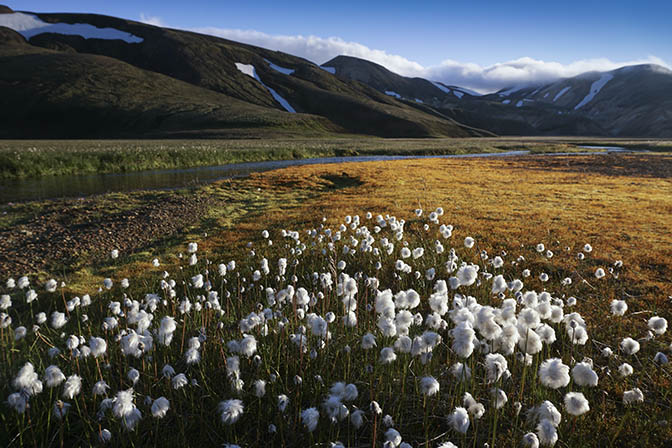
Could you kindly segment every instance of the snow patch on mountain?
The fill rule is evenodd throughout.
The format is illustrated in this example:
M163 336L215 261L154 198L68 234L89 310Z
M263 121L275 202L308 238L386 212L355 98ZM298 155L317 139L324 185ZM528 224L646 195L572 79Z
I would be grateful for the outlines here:
M613 74L605 73L596 81L592 83L589 93L584 97L582 101L575 106L574 109L577 110L584 106L588 103L594 99L594 98L609 81L613 78Z
M466 88L460 87L459 86L458 90L467 94L474 96L483 96L483 94L477 92Z
M556 94L553 100L554 103L568 91L571 89L571 86L566 86L568 87L564 87L561 91Z
M113 28L99 28L89 24L81 23L72 24L62 23L46 23L34 15L21 13L12 13L8 14L0 14L0 25L12 29L20 34L27 40L34 36L41 34L50 33L68 35L77 35L87 39L123 40L128 43L141 43L143 39L132 34Z
M402 98L401 95L393 91L389 90L388 90L384 92L386 95L396 97L394 98L400 99Z
M262 82L258 75L254 66L250 64L246 64L238 62L234 64L238 70L242 73L253 78L259 82L263 87L267 89L274 99L287 111L291 113L296 113L296 110L280 95L273 89Z
M450 93L450 89L444 86L443 85L433 81L430 81L433 85L445 93L449 94Z
M270 68L276 71L286 75L290 75L294 73L295 71L294 69L290 69L281 67L264 58L264 61L268 63Z
M456 90L453 90L453 94L459 99L461 99L463 97L464 93Z
M510 95L525 88L527 86L523 85L518 85L506 90L499 93L498 95L501 97L509 96Z

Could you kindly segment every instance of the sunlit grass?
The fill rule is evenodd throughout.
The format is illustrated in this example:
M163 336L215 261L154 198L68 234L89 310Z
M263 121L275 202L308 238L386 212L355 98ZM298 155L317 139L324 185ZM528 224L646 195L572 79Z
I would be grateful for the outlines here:
M72 405L64 421L53 418L53 403L63 392L62 386L30 397L31 408L21 414L4 404L1 415L14 445L97 444L101 429L109 429L113 444L142 446L238 443L242 446L273 445L302 446L340 441L347 446L379 446L395 435L388 425L412 446L438 446L448 440L458 446L517 446L526 434L539 432L527 411L549 399L561 414L557 446L662 446L670 437L670 370L653 359L658 352L670 355L668 334L649 336L648 320L655 315L669 318L671 227L672 195L668 156L620 156L607 160L591 157L544 159L410 161L292 168L205 187L209 195L230 201L229 208L213 208L206 223L191 229L176 246L106 261L83 274L75 290L43 291L46 276L30 277L40 299L26 305L25 290L2 289L12 297L11 324L2 331L2 400L17 390L11 383L25 362L32 361L41 379L48 364L57 364L67 377L76 373L84 379L82 391L72 399L60 399ZM504 355L509 373L489 382L485 354L496 345L476 329L479 343L469 357L461 358L455 345L456 311L433 317L430 301L438 280L460 275L445 268L454 247L458 266L463 262L480 266L477 282L446 291L447 309L456 309L455 293L468 295L497 314L505 302L492 292L493 280L485 272L524 282L523 290L549 291L551 304L562 307L564 316L576 311L584 319L588 338L585 344L572 344L568 323L544 320L558 339L533 355L529 367L516 353ZM393 347L404 327L395 324L395 337L380 316L401 316L402 306L376 305L376 298L389 287L393 294L411 289L418 293L423 324L408 327L411 338L432 330L442 338L429 354L414 356L396 348L396 361L381 363L381 348ZM142 418L133 431L124 430L124 421L109 411L100 421L96 415L103 397L93 398L90 387L102 376L109 386L109 398L133 386ZM572 375L569 384L556 390L543 386L538 375L542 361L557 356L571 369L588 356L599 379L597 387L578 386ZM137 358L123 355L118 335L136 328L133 300L153 316L148 328L154 337L153 350ZM67 311L64 302L89 291L93 304L72 308L68 323L58 331L43 323L38 335L31 330L37 312ZM65 345L68 335L105 337L109 347L98 363L91 357L73 357ZM484 407L482 418L475 407L464 435L447 418L462 405L465 391ZM249 358L240 352L240 373L226 372L236 348L228 342L241 339L244 332L255 336L258 351ZM353 291L344 272L356 283L356 326L344 327L343 291ZM570 391L584 393L591 410L575 418L565 410L564 397ZM176 390L160 373L166 363L198 384ZM218 403L239 398L245 407L241 417L223 422ZM178 322L170 347L158 344L161 318L170 315ZM167 398L171 407L162 419L153 418L146 396ZM191 339L202 334L199 363L188 364L185 355ZM116 312L107 305L119 301L119 327L104 332L100 321ZM314 432L307 431L300 414L313 406L320 414ZM459 361L473 369L471 381L458 381L450 370ZM625 336L640 340L641 350L629 356L619 346ZM354 400L329 389L340 381L358 388ZM629 308L624 316L613 316L609 305L614 299L625 300ZM423 395L423 378L432 376L440 384L437 394ZM625 406L624 391L642 390L644 402ZM326 337L310 313L330 321L329 312L335 313ZM498 410L490 390L500 388L509 400ZM190 265L187 242L199 241L196 264ZM423 247L423 256L403 258L404 241L410 250ZM362 349L362 335L373 333L377 347ZM277 397L284 393L290 400L284 413L277 409ZM617 369L627 361L635 373L623 379ZM221 275L218 265L236 259L236 268ZM295 288L295 300L279 301L290 284ZM14 336L19 325L27 327L27 337L14 342ZM45 354L51 343L62 351L52 360ZM133 367L141 376L134 387L127 375ZM304 306L296 291L303 286L310 300ZM454 225L450 238L440 231L441 223ZM349 415L339 422L339 416L337 402L345 406ZM192 307L188 314L178 311L187 297ZM334 285L326 287L319 275L329 273ZM431 223L430 213L440 205L444 211ZM360 429L349 417L363 411ZM286 272L281 276L278 258L287 258ZM411 267L409 274L398 270L398 259ZM268 308L258 325L252 314ZM463 246L467 235L476 239L473 248ZM268 382L261 398L256 380ZM111 290L104 289L103 278L113 279ZM360 250L370 235L371 252ZM395 245L388 255L383 237ZM505 289L503 296L516 299L514 290ZM425 323L427 316L439 326L434 330ZM594 276L599 267L607 273L602 279ZM467 307L476 316L480 309L473 303ZM242 391L237 392L235 379L243 379ZM129 289L121 288L122 278L129 278ZM517 317L525 306L518 296ZM199 273L211 289L200 287ZM602 354L605 346L614 352L609 358ZM389 216L383 228L377 215ZM660 169L647 172L644 168L652 163ZM427 279L428 269L435 268L435 278ZM276 303L268 302L270 286ZM324 403L330 394L341 398ZM437 254L437 239L445 250ZM330 423L330 409L338 423ZM157 303L147 293L158 293Z
M658 141L551 138L535 138L421 139L384 139L369 137L340 137L291 139L281 136L274 138L268 137L264 139L214 140L12 140L0 141L0 178L21 178L51 175L126 172L133 171L211 166L232 163L342 156L394 154L407 155L438 155L528 150L535 153L587 151L576 146L582 144L621 146L669 151L671 147L670 142Z

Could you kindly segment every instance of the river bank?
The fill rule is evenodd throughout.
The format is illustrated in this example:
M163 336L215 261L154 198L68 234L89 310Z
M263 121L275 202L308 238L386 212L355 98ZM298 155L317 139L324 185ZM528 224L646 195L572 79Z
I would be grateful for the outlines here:
M481 159L423 159L294 167L183 189L97 195L88 198L30 202L0 206L0 239L4 242L0 255L0 278L30 273L71 275L85 268L96 278L104 274L111 249L117 249L130 262L141 255L143 259L159 256L195 237L219 253L230 248L241 248L251 238L257 237L262 225L291 229L293 225L319 224L322 216L342 215L354 209L401 211L414 208L449 204L451 220L456 225L467 223L487 238L487 228L496 223L509 229L511 234L529 237L542 224L558 235L574 235L582 231L614 248L614 257L629 252L641 271L662 279L671 273L672 247L672 229L666 218L672 214L672 156L660 154L612 154L608 155L543 157L533 156Z
M190 140L0 140L0 179L24 179L45 176L121 173L156 170L180 169L237 163L329 157L389 155L415 156L497 152L521 150L527 150L533 153L578 151L578 145L619 146L634 149L648 148L653 150L666 151L672 150L672 141L659 140L529 137L472 138L468 139L386 139L367 137L335 137L331 138L282 139Z

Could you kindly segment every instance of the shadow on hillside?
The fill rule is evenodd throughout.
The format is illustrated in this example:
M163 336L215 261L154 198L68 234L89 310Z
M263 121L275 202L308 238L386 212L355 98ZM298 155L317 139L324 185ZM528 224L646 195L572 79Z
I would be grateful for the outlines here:
M360 179L356 177L352 177L346 173L341 173L340 175L336 174L330 174L324 175L321 177L331 183L325 186L325 190L334 190L352 187L355 187L363 185L363 183Z

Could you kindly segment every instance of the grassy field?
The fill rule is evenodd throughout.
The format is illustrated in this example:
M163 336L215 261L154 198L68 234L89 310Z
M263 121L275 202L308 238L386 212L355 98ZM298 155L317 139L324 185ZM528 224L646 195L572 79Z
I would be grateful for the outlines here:
M102 255L76 257L75 269L54 271L49 265L27 273L39 298L28 305L24 289L2 287L13 303L4 311L13 321L2 328L1 396L7 403L0 412L8 445L70 446L95 444L109 431L112 444L126 446L222 445L325 446L340 440L345 446L380 446L386 441L414 446L515 446L534 437L561 447L664 446L672 441L670 368L657 353L670 356L670 337L653 317L670 318L672 255L672 158L667 153L486 159L417 160L295 167L183 191L129 196L128 207L115 208L126 196L103 197L81 202L76 229L86 228L86 217L96 215L101 229L108 225L97 201L119 214L166 202L173 194L200 211L169 238L159 236L125 252L123 235L110 235L118 246L95 239ZM5 206L3 232L23 234L37 218L35 210L56 205L44 203ZM68 377L79 375L84 385L75 393L77 380L50 388L43 372L53 363ZM552 388L542 363L559 357L569 369L583 369L583 374L555 369L560 387ZM67 323L57 329L50 320L35 333L32 327L39 312L64 312ZM105 339L108 349L98 357L84 356L94 335ZM516 297L514 284L499 285L486 273L525 283L521 290L539 293ZM581 396L567 405L569 391L583 394L591 409L579 416ZM519 341L509 348L494 324L511 331ZM629 306L623 317L611 313L612 300L623 300ZM557 339L538 345L531 342L530 331ZM92 395L92 386L100 379L110 386L103 395ZM458 362L472 370L470 379L453 375ZM42 286L51 277L66 284L49 293ZM639 341L640 351L628 355L627 336ZM436 281L457 278L457 289L443 289ZM556 413L538 408L547 399L563 417L558 422ZM375 335L376 347L361 345L367 332ZM171 380L162 376L166 363L176 370ZM71 301L90 293L91 306ZM122 249L118 260L106 256L114 247ZM64 214L77 201L57 203ZM198 241L195 261L186 244ZM633 366L633 374L622 377L623 363ZM87 349L72 340L69 335L83 336ZM469 352L472 325L478 342ZM28 328L26 337L16 339L20 325ZM23 398L28 397L30 408L19 414ZM46 352L53 346L61 352L50 359ZM411 289L418 293L419 303L413 307ZM465 247L465 237L474 237L474 247ZM188 384L179 387L178 374L184 374ZM43 392L36 393L37 378L43 380ZM218 265L236 260L224 273ZM463 270L447 269L452 259ZM555 308L555 317L546 314L547 304ZM393 301L382 292L389 288L396 297ZM597 374L598 386L589 386L593 374ZM477 282L468 283L477 265ZM103 286L106 277L113 281L110 290ZM441 224L453 225L450 237ZM422 322L407 324L418 313ZM444 213L431 219L438 206ZM8 272L17 280L23 272Z
M532 152L567 152L577 151L576 145L584 144L622 146L637 149L649 149L668 152L672 147L672 143L668 141L620 140L555 138L490 138L468 139L386 139L359 137L313 138L301 139L270 135L264 139L210 140L0 140L0 178L8 179L55 175L122 172L218 165L243 162L341 156L392 154L419 155L456 154L518 150L528 150Z

